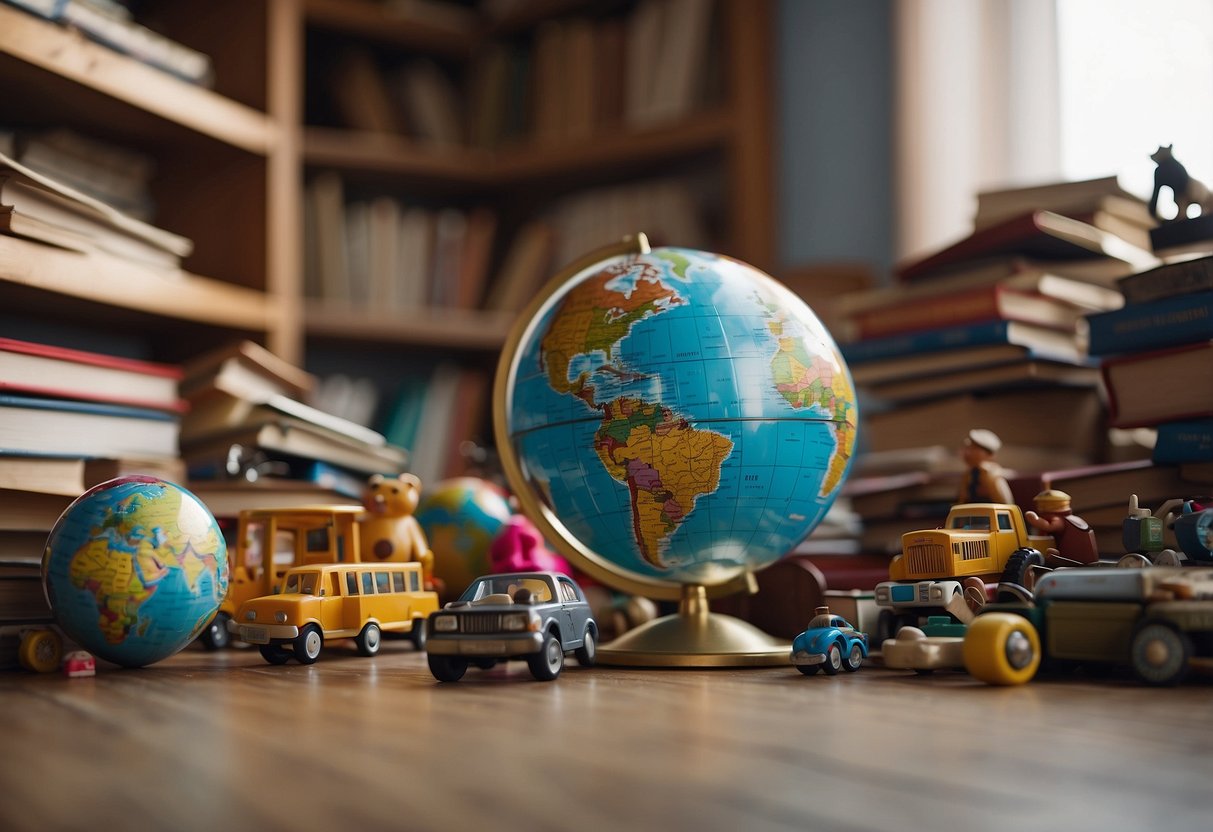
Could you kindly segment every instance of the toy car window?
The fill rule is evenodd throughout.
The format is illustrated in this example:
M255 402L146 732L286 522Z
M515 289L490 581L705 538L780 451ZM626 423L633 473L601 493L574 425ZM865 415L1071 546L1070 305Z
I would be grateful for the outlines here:
M417 572L410 572L409 575L410 591L418 591L420 587L419 584L419 578Z
M287 578L283 591L286 593L295 593L299 592L300 580L300 576L297 574L290 574Z
M346 579L347 585L346 594L351 595L359 595L357 574L353 572L346 572Z
M999 512L997 515L999 529L1004 531L1011 530L1012 525L1009 513Z
M391 591L390 578L390 573L382 571L375 573L376 587L376 591L379 593L388 593Z
M301 584L300 591L304 594L312 595L316 594L316 589L318 574L313 572L308 572L301 575Z
M565 602L574 602L577 600L575 591L571 585L566 582L561 581L559 585L561 600Z
M989 517L983 516L957 516L953 521L952 528L962 530L989 531L991 527Z
M363 594L370 595L375 593L374 582L374 576L369 572L364 572L362 575L362 590Z
M401 592L405 591L404 571L392 572L393 590L396 592Z

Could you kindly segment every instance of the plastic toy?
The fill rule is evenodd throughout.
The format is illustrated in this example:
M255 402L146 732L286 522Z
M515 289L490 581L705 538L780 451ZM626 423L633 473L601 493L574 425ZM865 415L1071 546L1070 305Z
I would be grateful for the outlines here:
M1086 521L1073 514L1070 495L1060 490L1046 489L1035 496L1033 500L1035 510L1025 512L1025 520L1029 526L1041 534L1051 536L1057 544L1044 550L1045 564L1051 567L1093 564L1099 562L1099 551L1094 532Z
M1122 541L1127 552L1117 564L1123 566L1178 566L1189 560L1194 562L1213 563L1213 508L1193 500L1174 499L1166 501L1155 513L1140 507L1136 495L1130 495L1128 511L1123 524ZM1173 532L1178 550L1168 547L1165 533L1169 529Z
M354 638L359 654L372 657L380 651L382 632L409 633L417 650L425 649L425 618L439 607L436 593L422 589L422 565L415 563L349 563L345 564L317 564L292 568L285 573L282 592L243 602L229 628L240 640L257 645L264 659L272 664L284 664L293 655L302 665L316 662L325 641L338 638Z
M911 669L920 674L927 674L939 669L963 669L963 643L967 627L946 616L930 616L922 627L905 626L898 631L895 638L885 640L880 647L885 667L895 669Z
M868 636L856 630L850 623L840 616L831 614L828 607L820 606L815 609L815 614L807 629L793 640L791 651L791 662L803 675L813 675L823 669L827 675L835 675L841 670L853 672L858 670L869 653Z
M565 559L550 550L534 524L524 515L513 515L506 521L489 546L489 565L493 572L551 571L566 574L572 574L572 568Z
M405 473L394 479L376 475L370 478L363 500L367 515L360 520L364 556L363 560L371 560L401 562L416 561L422 565L426 586L432 588L433 574L433 555L420 524L414 516L421 496L421 481L415 475Z
M62 670L66 677L71 678L91 677L96 675L96 667L95 658L86 651L72 651L63 657Z
M1164 187L1170 189L1178 210L1174 219L1179 220L1187 218L1189 207L1194 204L1200 207L1202 215L1213 211L1213 196L1207 186L1190 175L1185 168L1173 155L1173 144L1159 147L1150 157L1157 165L1154 176L1153 190L1149 202L1149 211L1156 219L1165 220L1159 214L1157 209L1160 193Z
M970 624L963 646L965 668L974 676L990 684L1008 685L1025 683L1035 676L1043 661L1128 666L1141 681L1153 685L1173 685L1185 679L1193 660L1213 661L1213 567L1129 569L1094 568L1056 570L1039 579L1034 598L1015 603L992 603Z
M1001 441L997 435L986 429L969 430L960 452L966 468L957 496L957 503L993 502L1008 504L1013 503L1012 493L1001 468L993 459L1001 447Z
M973 610L986 602L984 587L986 579L1021 586L1031 583L1032 568L1043 563L1042 551L1055 545L1052 537L1031 535L1019 508L1013 504L968 503L953 506L943 528L905 533L902 537L902 553L893 557L889 569L890 580L876 585L876 603L886 609L882 611L882 631L894 634L901 625L918 623L918 616L938 612L947 612L963 622L971 619Z
M580 666L589 667L595 663L598 630L583 592L571 578L551 572L526 572L480 577L473 582L458 599L431 615L428 622L428 663L434 678L444 682L455 682L462 678L470 662L485 670L504 660L525 659L533 676L540 681L551 681L558 677L563 667L565 653L573 650Z

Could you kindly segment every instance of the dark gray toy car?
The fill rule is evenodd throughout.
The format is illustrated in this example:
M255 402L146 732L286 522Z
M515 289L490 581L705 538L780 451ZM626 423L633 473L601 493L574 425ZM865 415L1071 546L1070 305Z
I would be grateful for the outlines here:
M598 629L583 591L570 577L554 572L528 572L483 576L473 581L458 600L431 614L427 622L428 667L437 680L454 683L463 677L470 663L487 670L500 661L525 658L533 676L542 682L556 679L563 668L565 653L573 652L581 666L588 667L595 663Z

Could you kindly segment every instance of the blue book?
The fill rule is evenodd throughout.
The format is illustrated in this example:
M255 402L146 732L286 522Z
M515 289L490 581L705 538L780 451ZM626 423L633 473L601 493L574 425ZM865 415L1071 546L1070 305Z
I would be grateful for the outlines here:
M0 453L31 454L93 458L115 458L177 456L180 421L176 415L157 410L117 405L0 394Z
M843 356L850 364L908 355L934 352L962 347L1008 344L1022 346L1051 357L1075 352L1076 337L1072 333L1014 321L991 320L982 322L919 331L881 338L866 339L839 345Z
M1157 439L1152 456L1153 462L1160 464L1178 464L1213 461L1213 417L1203 419L1187 420L1163 423L1157 426Z
M1213 290L1164 298L1146 303L1128 305L1120 309L1087 316L1090 338L1088 351L1091 356L1104 356L1139 352L1193 343L1213 339Z

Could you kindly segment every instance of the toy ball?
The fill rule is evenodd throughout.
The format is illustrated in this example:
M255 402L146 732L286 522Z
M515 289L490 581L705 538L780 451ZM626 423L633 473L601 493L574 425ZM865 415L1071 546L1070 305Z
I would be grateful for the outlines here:
M123 477L96 486L71 503L51 530L43 556L42 575L47 599L62 630L85 649L104 660L130 667L145 666L174 654L195 639L210 621L227 592L229 576L227 548L215 518L197 497L177 485L151 477Z
M489 547L512 513L507 494L496 485L476 477L460 477L446 480L424 492L415 515L423 530L434 556L433 575L445 586L445 593L454 598L477 577L490 572Z

